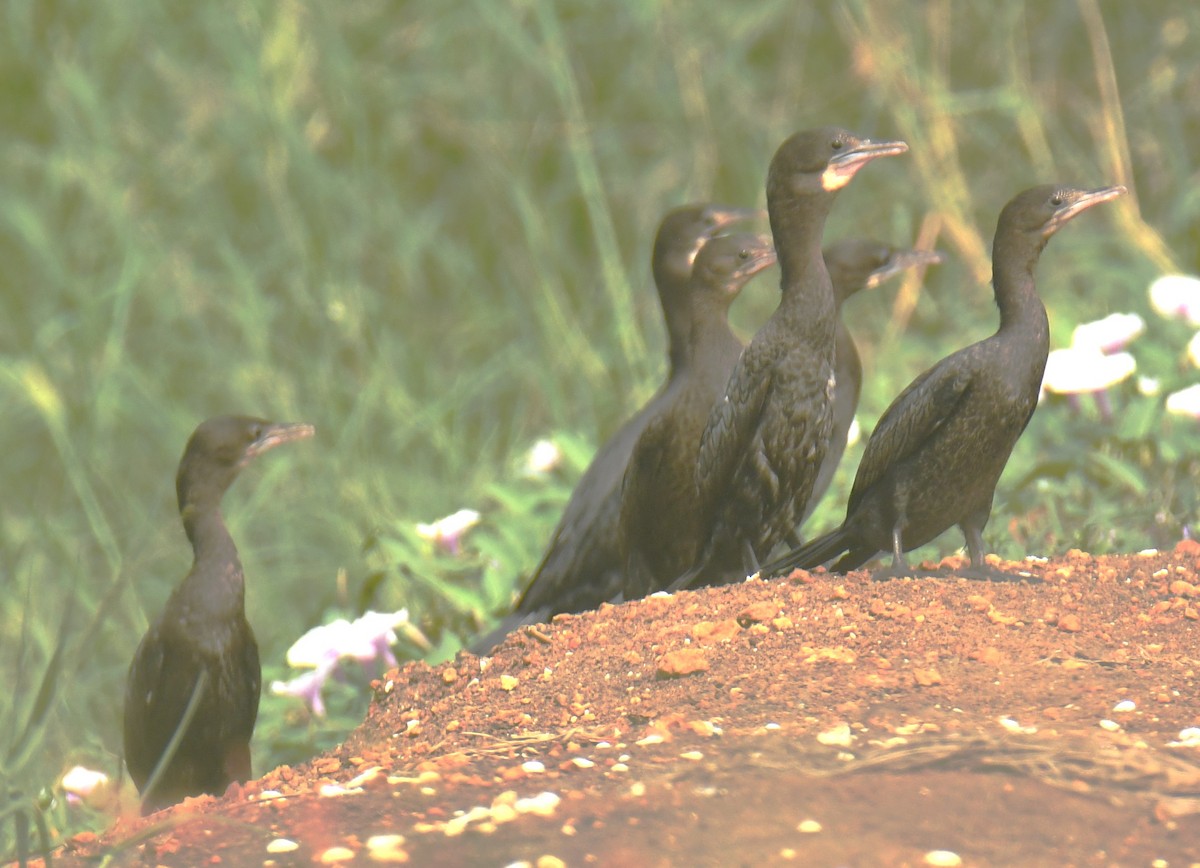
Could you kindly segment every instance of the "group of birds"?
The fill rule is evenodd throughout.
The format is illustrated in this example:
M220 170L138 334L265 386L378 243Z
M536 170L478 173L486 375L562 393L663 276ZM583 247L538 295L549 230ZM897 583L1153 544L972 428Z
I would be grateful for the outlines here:
M986 565L982 537L999 475L1036 405L1048 349L1048 318L1034 287L1034 267L1049 237L1080 212L1122 194L1123 188L1036 187L1014 196L1000 214L993 250L993 281L1001 322L997 333L944 359L912 382L883 414L866 445L841 526L801 546L798 531L828 487L845 447L861 387L861 363L839 313L845 299L902 271L941 262L941 255L857 239L822 248L823 227L837 195L869 162L908 151L903 141L873 141L833 126L798 132L780 145L768 169L766 193L771 236L726 231L762 212L711 205L684 206L668 213L658 230L651 262L668 332L669 376L657 394L601 448L574 490L534 577L508 619L472 647L486 652L516 626L656 592L817 566L839 557L834 570L854 569L883 551L893 553L890 574L907 573L903 554L958 523L964 533L975 578L1013 578ZM313 435L312 426L225 415L202 422L188 441L176 476L178 504L195 562L139 643L130 667L125 698L124 745L127 766L148 812L200 793L218 793L251 776L250 746L262 681L257 646L245 614L243 569L220 513L220 498L247 462L276 445ZM777 261L781 274L781 303L746 347L730 328L727 310L747 282ZM793 548L775 562L767 559L785 541Z
M826 491L844 451L859 397L863 369L841 314L842 304L854 293L902 271L941 262L941 255L864 240L839 241L822 250L823 225L837 195L870 161L907 152L905 142L867 140L838 127L797 132L778 147L767 172L766 197L772 237L722 233L730 224L758 213L711 205L681 207L664 217L653 250L653 271L669 336L669 376L657 393L600 449L571 496L541 562L512 613L471 647L483 653L520 625L660 591L730 582L755 574L774 575L826 564L843 573L888 552L892 563L875 577L912 575L903 555L958 524L964 535L971 564L958 574L991 581L1020 579L986 564L983 536L1000 474L1036 406L1050 343L1046 311L1036 292L1034 270L1048 239L1077 214L1126 192L1120 185L1089 190L1048 184L1017 193L1001 211L993 243L993 287L1001 323L996 333L941 360L906 387L881 416L865 447L841 526L800 545L800 529ZM748 280L771 263L773 249L782 276L780 305L744 349L725 319L729 304ZM774 560L768 558L785 542L792 548Z

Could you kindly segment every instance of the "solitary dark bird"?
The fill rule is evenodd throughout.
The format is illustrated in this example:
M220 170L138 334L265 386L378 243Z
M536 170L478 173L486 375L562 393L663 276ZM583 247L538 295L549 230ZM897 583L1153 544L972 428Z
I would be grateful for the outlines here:
M847 445L848 434L856 413L862 386L862 363L854 340L842 317L842 305L861 290L875 288L891 278L909 269L940 263L944 257L936 251L904 249L871 239L843 239L825 248L823 255L830 277L835 301L835 379L832 433L801 523L807 520L829 487Z
M730 328L727 316L730 305L751 278L774 263L776 258L770 237L763 235L739 234L712 238L701 248L693 267L689 292L691 299L687 351L678 361L678 384L663 401L634 446L623 484L619 525L622 562L625 566L624 599L637 598L663 588L694 563L703 550L705 539L695 490L695 467L700 438L712 408L723 397L726 384L744 346Z
M261 672L257 644L244 610L244 577L237 551L220 513L220 499L244 466L253 458L280 444L313 435L311 424L275 424L251 417L221 416L204 421L190 437L177 470L176 485L179 511L194 553L193 566L142 638L130 667L125 697L124 746L127 767L141 795L144 814L201 793L222 794L231 782L251 779L250 742L259 706Z
M522 624L541 622L560 612L580 612L612 599L622 591L622 572L617 537L621 484L633 446L649 421L674 398L690 353L690 280L693 262L702 245L729 224L761 215L761 211L710 204L694 204L673 209L661 220L652 252L652 270L666 326L668 338L669 367L667 380L657 393L600 448L573 491L541 561L513 614L471 645L473 649L485 654L509 632Z
M990 514L997 482L1016 442L1036 408L1049 345L1047 314L1035 288L1034 269L1047 240L1071 218L1126 191L1122 186L1088 190L1049 185L1032 188L1014 197L1000 213L993 248L993 286L1001 324L994 335L948 356L911 383L887 408L869 439L853 485L842 526L766 566L765 572L778 573L798 567L807 569L843 555L833 568L840 572L856 568L882 551L892 550L891 575L909 574L903 553L928 542L956 523L963 530L970 559L967 577L998 580L1019 579L985 565L982 532Z
M781 272L781 302L742 355L729 380L724 399L713 408L701 441L696 468L697 499L711 533L705 555L671 585L675 589L689 585L703 573L705 582L717 583L756 572L762 558L795 529L807 505L831 434L834 375L835 306L831 283L821 249L825 219L838 192L872 159L906 152L904 142L871 142L835 126L795 133L779 147L768 169L766 192L771 227Z

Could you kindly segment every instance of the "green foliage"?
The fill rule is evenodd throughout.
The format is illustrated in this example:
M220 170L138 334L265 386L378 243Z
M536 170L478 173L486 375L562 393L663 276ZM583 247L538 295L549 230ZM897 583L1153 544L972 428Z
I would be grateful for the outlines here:
M264 457L230 491L224 506L248 576L248 605L269 673L279 670L288 644L329 612L407 606L443 654L507 604L532 569L587 453L649 395L661 375L663 339L646 263L654 227L665 208L697 198L761 205L764 168L775 146L794 129L827 122L910 141L910 156L868 169L840 199L828 235L866 234L901 242L923 233L951 255L922 289L855 303L849 313L869 372L861 414L869 422L917 371L993 327L986 252L998 209L1013 192L1034 182L1127 183L1138 195L1069 226L1051 245L1038 272L1056 337L1111 310L1147 311L1144 287L1160 271L1200 269L1200 199L1194 143L1200 139L1200 8L1182 0L1155 5L905 2L706 4L519 1L467 3L289 0L224 6L12 0L0 12L0 396L5 408L0 440L0 678L18 687L6 732L0 853L37 846L36 817L48 818L48 835L89 822L64 810L53 788L65 756L118 774L123 677L137 640L189 563L174 509L172 474L187 435L206 416L237 411L316 424L317 438ZM1161 417L1161 400L1120 392L1113 424L1053 403L1040 408L1002 483L988 538L1004 554L1168 545L1195 516L1194 427ZM351 701L312 724L291 699L264 699L255 767L302 756L357 718ZM458 558L436 552L412 527L468 505L484 513ZM1179 358L1188 335L1166 330L1132 350L1168 389L1194 379ZM568 450L568 466L546 481L523 479L516 468L524 449L550 435ZM775 305L767 278L747 290L734 318L748 335ZM813 527L835 522L858 455L852 451Z

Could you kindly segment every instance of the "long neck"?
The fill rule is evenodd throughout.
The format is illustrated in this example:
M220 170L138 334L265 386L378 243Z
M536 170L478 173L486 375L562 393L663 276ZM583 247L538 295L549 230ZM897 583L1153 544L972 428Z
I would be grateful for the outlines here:
M176 594L190 613L225 619L244 612L244 576L236 547L219 510L219 499L204 498L187 504L181 511L185 531L192 545L194 556L193 566Z
M667 333L668 343L669 376L673 378L686 363L688 353L689 331L689 317L684 302L688 288L685 281L681 282L671 274L665 266L661 267L654 267L654 277L663 313ZM656 256L655 260L656 264L662 257Z
M822 253L821 244L825 221L834 197L826 193L804 195L768 196L770 222L781 274L781 310L801 315L800 324L806 331L810 327L830 337L835 309L831 282Z
M680 358L679 371L695 371L704 374L710 368L717 371L724 370L726 376L742 347L740 340L734 335L728 320L728 307L710 299L697 299L689 321L689 333Z
M1034 337L1044 334L1048 338L1048 324L1045 309L1037 293L1034 272L1045 241L1036 242L1023 236L998 233L993 246L993 284L996 303L1000 312L1000 332L1007 332L1015 329Z

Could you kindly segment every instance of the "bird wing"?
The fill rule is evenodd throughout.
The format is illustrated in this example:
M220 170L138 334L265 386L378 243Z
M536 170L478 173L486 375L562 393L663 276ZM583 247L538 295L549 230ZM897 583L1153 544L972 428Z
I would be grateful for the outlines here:
M961 351L946 358L923 373L904 389L884 412L869 439L858 469L847 507L847 516L854 511L863 495L887 473L888 469L925 443L945 421L953 416L955 408L968 391L973 378L970 356Z
M746 351L732 374L724 397L712 408L703 433L697 457L696 478L700 496L699 502L704 509L714 509L713 496L727 486L741 461L745 458L754 434L758 428L772 387L771 367L755 365L749 355L754 345Z

